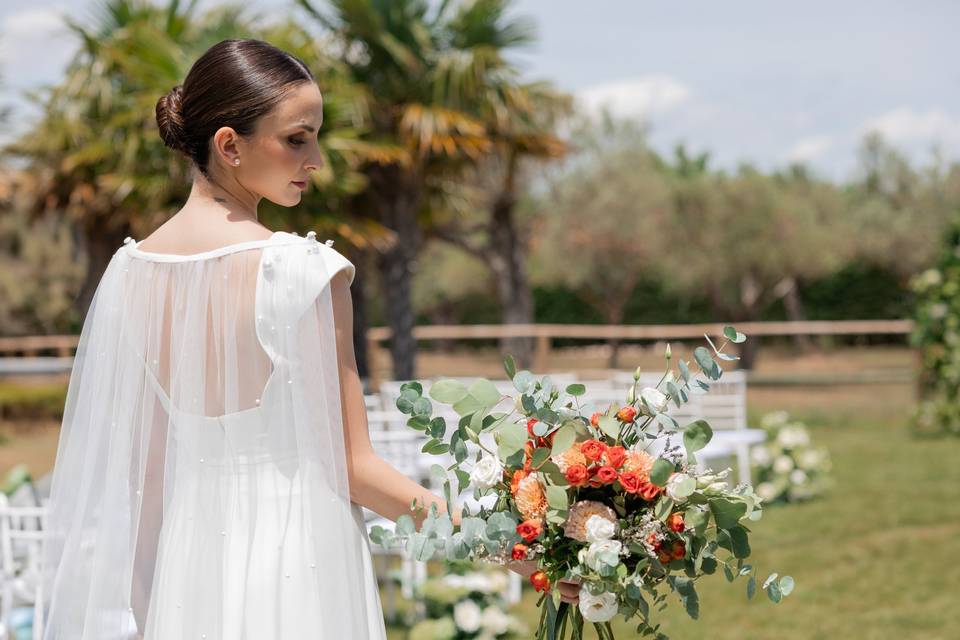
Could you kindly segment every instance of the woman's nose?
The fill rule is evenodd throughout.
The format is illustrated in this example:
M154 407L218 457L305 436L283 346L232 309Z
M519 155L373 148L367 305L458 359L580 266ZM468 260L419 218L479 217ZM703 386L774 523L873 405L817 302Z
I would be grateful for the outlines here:
M318 148L314 153L310 156L305 164L305 169L308 171L315 171L320 169L323 165L323 158L322 154Z

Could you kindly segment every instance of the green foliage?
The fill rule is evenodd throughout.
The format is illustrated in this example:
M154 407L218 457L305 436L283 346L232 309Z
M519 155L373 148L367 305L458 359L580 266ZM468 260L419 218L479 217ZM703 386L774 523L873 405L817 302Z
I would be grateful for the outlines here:
M910 342L920 350L922 367L919 384L923 399L914 416L913 424L920 432L960 435L960 214L946 234L943 250L937 265L914 278L912 286L918 297L914 318L915 326Z

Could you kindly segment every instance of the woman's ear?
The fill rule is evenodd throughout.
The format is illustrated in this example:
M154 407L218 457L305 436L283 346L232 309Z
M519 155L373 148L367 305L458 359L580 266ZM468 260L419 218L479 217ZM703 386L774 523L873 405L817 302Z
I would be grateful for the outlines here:
M215 156L219 157L227 165L235 166L240 158L240 141L239 136L233 128L225 126L218 129L214 135L212 141L213 146L212 150Z

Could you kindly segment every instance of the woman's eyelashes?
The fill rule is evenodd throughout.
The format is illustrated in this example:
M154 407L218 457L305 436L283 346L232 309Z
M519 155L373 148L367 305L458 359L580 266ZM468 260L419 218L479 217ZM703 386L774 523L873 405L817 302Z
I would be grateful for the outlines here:
M305 143L305 141L301 138L288 138L289 142L294 146L299 146Z

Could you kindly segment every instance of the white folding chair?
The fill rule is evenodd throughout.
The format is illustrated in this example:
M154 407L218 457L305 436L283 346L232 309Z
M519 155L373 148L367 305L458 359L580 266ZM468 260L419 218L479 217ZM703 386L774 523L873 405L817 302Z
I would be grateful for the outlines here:
M47 506L11 506L5 494L0 493L0 622L3 626L5 639L11 637L11 614L18 604L32 605L34 609L32 636L34 640L41 640L43 633L44 598L43 587L42 544L46 529Z

